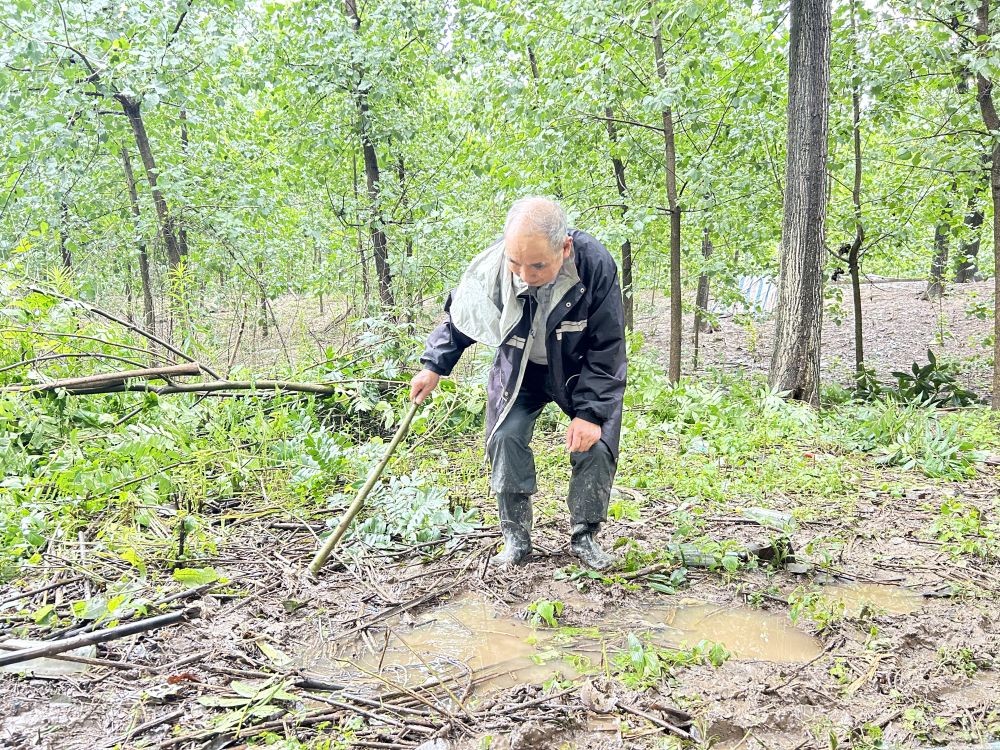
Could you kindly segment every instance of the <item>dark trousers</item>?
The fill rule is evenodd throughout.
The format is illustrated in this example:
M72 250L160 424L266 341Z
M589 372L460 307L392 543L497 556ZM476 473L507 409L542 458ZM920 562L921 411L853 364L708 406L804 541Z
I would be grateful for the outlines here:
M491 488L495 494L533 494L537 490L534 460L530 445L536 420L545 406L553 400L547 366L529 362L520 390L509 413L488 441L487 451L491 466ZM567 496L571 526L582 524L598 524L606 521L610 495L616 468L616 462L610 450L602 440L598 440L588 451L569 453L572 473Z

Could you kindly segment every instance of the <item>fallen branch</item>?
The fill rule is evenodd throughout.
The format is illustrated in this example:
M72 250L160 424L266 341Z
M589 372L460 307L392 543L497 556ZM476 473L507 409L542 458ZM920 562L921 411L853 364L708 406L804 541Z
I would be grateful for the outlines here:
M194 363L194 359L172 345L144 329L88 303L67 296L51 290L29 285L28 289L34 292L64 300L76 304L93 313L122 326L163 347L167 350L187 361ZM219 379L219 375L203 364L200 368L213 377Z
M8 654L0 655L0 667L44 657L49 657L85 646L97 644L191 620L200 616L200 607L192 606L174 612L131 623L58 640L44 645L16 651Z
M99 667L106 667L127 670L154 671L156 667L129 662L64 654L52 654L47 657L54 660ZM15 652L23 649L23 646L11 645L11 642L0 642L0 651L4 651Z
M60 387L70 395L90 395L129 392L152 393L158 395L165 395L177 393L194 393L205 394L223 391L255 391L259 393L276 392L296 392L321 395L335 395L343 392L342 387L344 383L375 382L386 382L381 380L352 379L335 385L269 380L245 381L232 381L222 380L203 383L179 383L156 387L145 384L128 384L120 380L97 385L82 385L66 387L55 383L45 385L45 390ZM0 392L7 390L40 390L40 386L13 386L0 389ZM220 395L236 395L224 393Z
M49 391L61 389L71 393L83 390L97 392L106 387L124 386L128 379L166 379L177 376L200 375L203 368L197 363L190 363L163 367L105 373L57 380L46 383L0 387L0 391Z
M111 745L111 747L120 746L146 732L157 727L180 718L184 715L184 710L180 709L151 720L137 726L125 734L123 738L118 742Z
M678 727L639 709L624 703L619 703L619 707L624 711L644 719L666 731L682 738L690 740L692 738L690 733Z

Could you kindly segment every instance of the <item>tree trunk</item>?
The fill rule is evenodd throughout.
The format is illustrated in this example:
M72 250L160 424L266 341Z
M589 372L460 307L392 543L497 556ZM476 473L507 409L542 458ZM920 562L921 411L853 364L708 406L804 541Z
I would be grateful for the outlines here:
M386 309L394 307L391 273L388 257L387 238L384 228L385 220L382 213L381 200L380 172L377 154L372 137L367 92L361 89L360 84L364 78L364 72L356 68L358 85L354 92L354 97L359 119L359 129L362 146L371 214L368 223L376 271L379 282L379 292L382 305ZM360 20L354 0L345 0L345 11L356 34L360 29Z
M947 267L949 252L949 245L950 225L946 220L942 219L935 228L934 245L934 253L931 265L928 284L922 296L923 300L931 300L939 298L943 295L943 284L944 274ZM950 213L950 202L945 209L946 214Z
M662 110L662 119L665 155L665 165L668 206L670 213L670 287L671 291L670 310L670 346L668 372L668 378L671 383L679 382L681 370L682 312L680 264L681 256L681 210L678 200L676 172L676 146L672 113L671 107ZM656 15L653 20L653 34L654 52L657 74L663 83L667 84L667 77L663 51L660 16Z
M634 305L632 248L630 239L626 238L621 246L622 264L622 290L625 328L630 331L634 329ZM621 211L622 218L626 216L628 209L628 194L626 182L624 164L615 152L618 141L617 129L613 120L613 111L611 107L605 107L605 114L606 127L612 150L612 163L618 192L622 202Z
M862 162L860 130L860 83L858 75L852 75L852 126L854 161L854 176L852 190L852 199L855 221L855 237L850 247L847 260L851 281L854 322L855 372L859 377L864 369L864 338L862 300L860 286L860 261L865 234L861 208ZM853 50L853 59L858 60L860 56L857 47L856 1L852 0L851 9L851 19Z
M1000 142L995 138L1000 128L1000 120L992 96L992 81L977 72L977 97L985 127L994 135L991 153L990 188L993 210L994 274L995 301L1000 302ZM995 410L1000 410L1000 318L994 304L994 364L991 407ZM991 41L990 34L990 0L980 0L977 15L976 27L980 50L985 56L988 52Z
M973 192L969 195L964 223L969 232L969 239L962 244L958 260L955 278L955 283L966 283L981 280L978 267L978 256L981 245L981 229L984 222L984 211L979 200L980 194L980 187L978 183ZM983 159L984 164L990 160L987 154ZM988 180L988 171L986 175Z
M771 363L770 382L772 388L815 406L819 404L820 358L823 306L822 294L826 212L825 185L828 132L831 17L830 0L790 0L790 21L787 153L779 291L774 350Z
M267 298L265 284L264 265L262 259L258 259L256 266L257 274L257 281L259 288L259 313L258 324L262 338L267 338L269 334L268 327L268 315Z
M370 301L370 289L368 260L365 246L359 207L360 206L359 191L359 185L357 163L357 156L356 152L352 154L353 176L353 188L354 202L356 209L357 243L357 249L362 271L362 285L365 304L367 306Z
M69 219L69 210L68 205L64 196L61 202L60 214L61 218L61 222L59 230L59 242L61 261L64 268L68 269L72 269L72 257L66 242L67 227Z
M182 214L178 222L178 246L180 258L188 255L188 236L186 226L185 216ZM188 137L186 111L182 109L180 112L181 132L180 130L182 151L186 160L188 153L189 144Z
M708 327L703 315L708 307L710 287L709 275L703 271L699 276L698 286L696 296L693 329L693 368L697 371L699 359L700 333L704 330L708 331ZM707 224L704 228L702 247L703 258L707 262L711 257L713 250L710 228Z
M119 101L129 121L149 183L159 223L160 232L167 254L170 270L176 268L180 261L180 252L174 232L174 222L163 194L157 187L158 174L147 133L141 113L139 103L122 94L116 94L115 98Z
M131 260L126 256L123 263L124 269L124 290L126 302L126 318L130 323L135 324L134 311L134 295Z
M397 163L397 172L400 188L400 203L403 213L406 217L408 227L412 227L413 221L413 212L410 206L406 190L406 177L404 159L400 156ZM407 232L405 243L405 258L412 258L413 252L413 245L411 233Z
M127 147L122 146L121 153L129 195L131 211L135 219L135 230L137 237L140 237L138 245L138 259L143 296L143 328L147 331L155 334L155 314L153 302L149 263L146 245L140 234L140 212L135 179Z

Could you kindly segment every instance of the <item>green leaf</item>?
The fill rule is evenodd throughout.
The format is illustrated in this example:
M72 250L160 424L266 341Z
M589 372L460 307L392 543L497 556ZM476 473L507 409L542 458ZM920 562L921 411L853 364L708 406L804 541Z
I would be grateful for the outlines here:
M220 580L220 576L217 571L210 567L204 568L184 568L176 569L173 574L174 580L191 586L196 586L208 584Z

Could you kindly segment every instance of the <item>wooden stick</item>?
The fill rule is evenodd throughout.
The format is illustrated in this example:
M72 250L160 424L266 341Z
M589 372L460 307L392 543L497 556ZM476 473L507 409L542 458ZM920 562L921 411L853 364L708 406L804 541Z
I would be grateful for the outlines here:
M95 375L62 379L47 383L26 385L10 386L0 389L6 391L48 391L58 389L71 390L85 388L96 388L124 384L126 380L137 378L147 379L154 378L162 379L174 376L197 375L201 374L201 366L196 362L171 366L105 373Z
M152 729L180 718L184 715L184 710L180 709L151 720L137 726L126 734L116 745L120 746L127 742Z
M154 671L155 667L130 662L88 657L77 656L66 654L53 654L46 657L54 660L63 661L70 663L77 663L90 666L115 668L126 670ZM17 651L23 648L4 642L0 642L0 651Z
M82 579L79 577L75 577L60 581L54 582L42 587L20 593L16 595L0 600L0 606L24 598L30 598L40 593L43 593L52 589L79 582Z
M338 544L356 515L360 512L364 502L381 475L393 453L408 431L419 404L413 402L409 408L380 462L370 473L365 483L359 491L351 505L332 534L318 552L309 566L308 570L313 576L317 574Z
M15 664L41 657L48 657L85 646L115 640L126 636L144 632L194 619L200 615L200 608L193 606L185 609L139 621L55 641L43 645L20 650L0 656L0 666Z
M659 727L684 739L691 739L690 733L665 721L627 704L619 703L619 707L626 712L640 717Z

